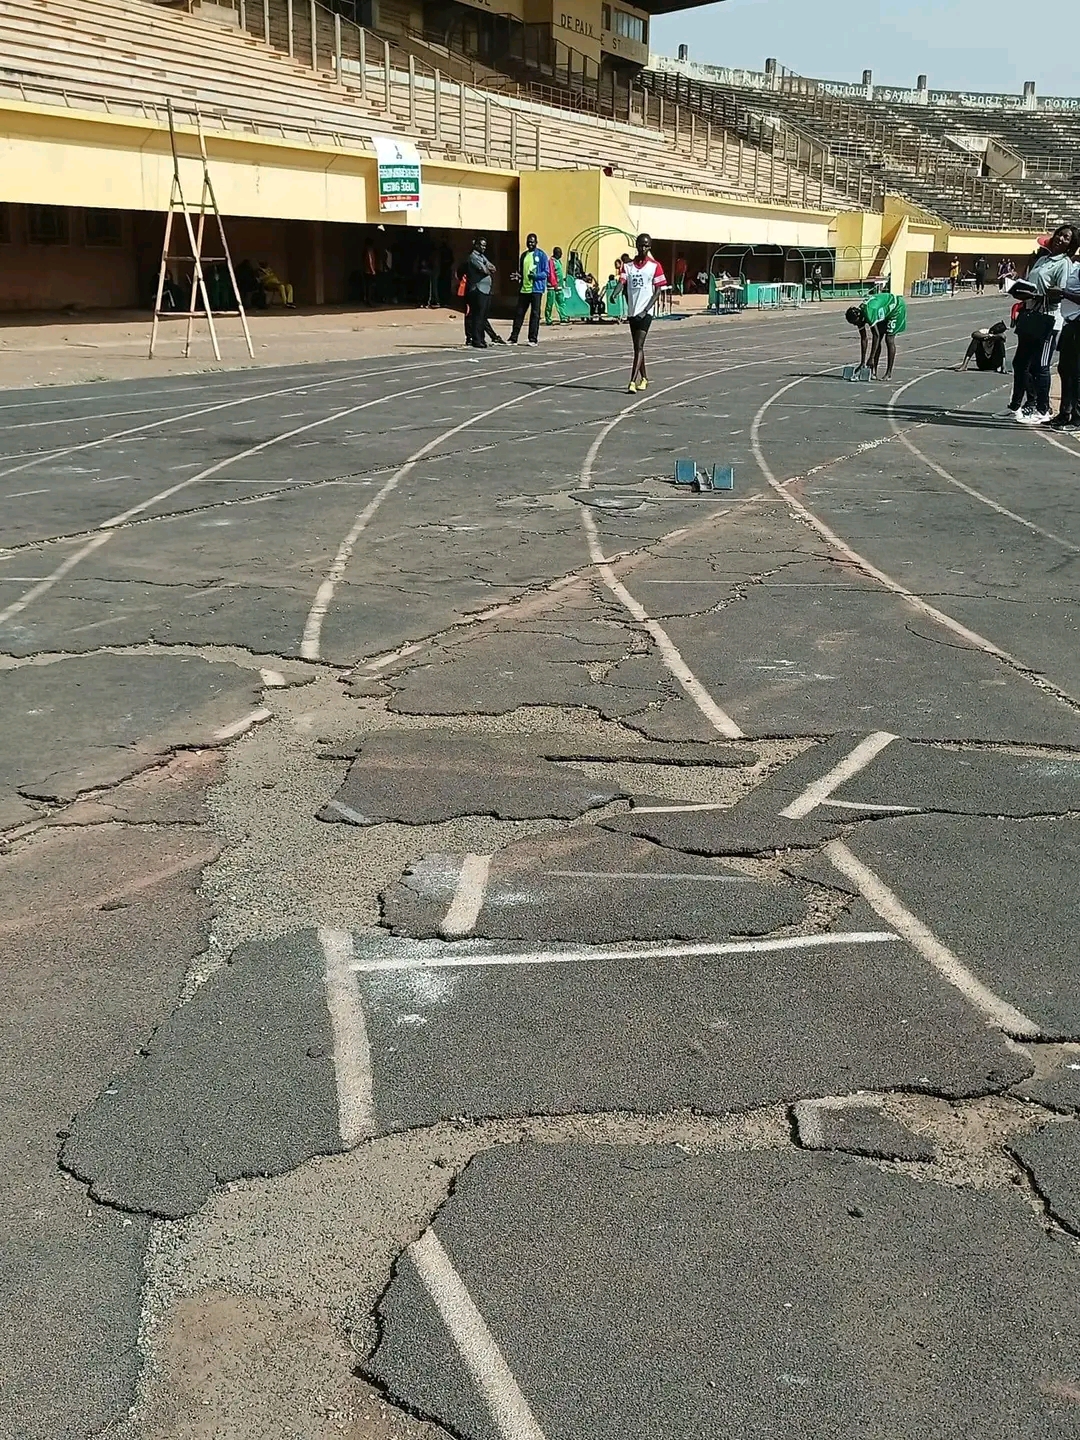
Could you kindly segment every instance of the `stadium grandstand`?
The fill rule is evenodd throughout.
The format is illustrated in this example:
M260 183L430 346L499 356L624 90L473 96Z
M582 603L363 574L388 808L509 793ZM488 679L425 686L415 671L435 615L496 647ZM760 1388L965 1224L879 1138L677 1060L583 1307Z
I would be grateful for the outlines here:
M342 0L236 0L231 4L124 0L0 0L0 310L147 306L153 293L173 172L165 101L174 104L188 189L198 194L195 114L198 110L234 256L268 264L307 306L372 300L361 259L377 234L391 235L397 273L377 290L381 300L409 300L405 280L432 247L460 258L473 231L489 233L502 277L528 229L564 246L587 235L585 263L603 275L637 229L649 229L669 262L681 251L692 274L729 254L752 280L802 282L808 258L822 260L835 283L911 283L942 271L949 253L1025 256L1039 227L1074 209L1069 150L1080 116L1024 98L996 108L923 91L908 95L804 80L769 63L759 75L648 56L650 15L680 6L661 0L647 8L579 0L546 10L529 0L498 0L507 10L455 0ZM420 208L389 213L380 205L377 142L385 136L415 146L424 176Z
M869 170L894 190L955 225L974 229L1043 227L1080 206L1080 101L1055 97L1039 100L1030 81L1021 95L984 95L929 91L923 75L912 90L875 87L869 70L858 85L807 79L766 60L765 71L730 70L657 56L640 78L651 93L760 144L772 143L801 166L807 147L813 147L820 174L849 195L857 194L858 177Z

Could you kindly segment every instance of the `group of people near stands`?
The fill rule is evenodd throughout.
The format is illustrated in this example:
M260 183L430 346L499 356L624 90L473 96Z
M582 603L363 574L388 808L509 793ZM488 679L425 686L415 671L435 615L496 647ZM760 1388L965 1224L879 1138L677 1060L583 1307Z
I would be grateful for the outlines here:
M633 347L633 360L628 392L645 391L648 383L645 356L646 341L659 296L669 285L661 264L651 255L651 236L642 233L636 237L634 256L625 255L616 262L616 274L612 276L623 302ZM547 319L550 324L554 308L563 319L563 290L566 274L561 248L555 247L550 256L539 246L537 234L529 234L511 279L520 287L508 343L518 345L523 327L528 318L527 344L538 345L542 309L547 296ZM477 237L461 268L460 295L465 301L465 344L479 350L507 342L495 332L489 320L495 266L489 258L486 237ZM588 303L592 312L600 293L592 276L586 276L586 294L593 293Z
M1017 341L1012 363L1013 387L1006 413L1019 424L1069 430L1080 429L1080 253L1080 226L1066 222L1038 240L1038 248L1022 278L1011 261L1001 261L998 286L1014 300L1010 318L973 331L959 370L967 370L973 361L979 370L1006 373L1007 337L1010 324ZM890 379L895 361L895 337L906 330L907 308L903 297L885 293L871 296L846 311L846 320L858 329L860 337L860 367L869 366L872 378ZM1057 414L1051 408L1051 370L1056 355L1061 393ZM883 347L888 359L883 377L878 372Z
M1048 235L1040 237L1036 253L1023 278L1008 276L1002 287L1014 300L1010 322L1017 338L1013 362L1013 387L1007 413L1020 424L1072 430L1080 424L1080 264L1076 259L1080 244L1080 226L1065 222ZM979 368L1004 370L1006 325L1003 320L984 332L974 332L962 368L973 358ZM1061 392L1058 414L1051 411L1051 369L1056 355Z

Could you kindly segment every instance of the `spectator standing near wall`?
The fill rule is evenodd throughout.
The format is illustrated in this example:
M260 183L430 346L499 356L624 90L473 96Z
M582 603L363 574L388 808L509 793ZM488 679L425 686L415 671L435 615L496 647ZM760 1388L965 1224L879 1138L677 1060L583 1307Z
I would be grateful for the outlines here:
M565 308L564 291L566 277L561 247L555 246L552 252L549 263L549 281L545 298L545 324L551 325L553 309L557 311L560 325L567 320Z
M950 286L950 293L955 296L960 280L961 272L959 259L955 257L951 260L949 276Z
M492 293L492 278L495 273L495 267L487 256L487 241L485 237L477 237L465 262L466 292L465 297L468 308L468 333L466 343L475 348L487 348L485 334Z
M823 301L822 287L823 283L823 274L821 264L815 264L812 269L810 279L810 298L812 303L815 299L820 302Z
M520 258L516 275L520 283L520 292L510 337L510 344L517 344L525 315L529 315L528 343L534 346L539 343L539 330L543 297L548 285L549 271L549 261L545 252L540 248L536 234L528 234L526 241L526 248Z
M988 271L988 263L985 257L980 256L975 260L974 269L975 288L976 294L980 294L984 293L986 280Z

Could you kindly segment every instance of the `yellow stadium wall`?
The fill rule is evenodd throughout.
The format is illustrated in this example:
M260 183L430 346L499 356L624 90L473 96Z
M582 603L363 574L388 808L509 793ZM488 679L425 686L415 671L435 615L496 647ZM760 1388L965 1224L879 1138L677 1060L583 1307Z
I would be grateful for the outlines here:
M429 162L424 164L424 211L379 215L376 160L373 154L250 136L209 136L208 147L216 196L222 213L266 218L504 230L516 226L516 172ZM112 208L127 211L165 211L168 207L173 165L167 135L153 122L63 111L0 101L0 201ZM201 186L201 167L194 159L181 161L181 178L189 203L197 202ZM195 136L181 131L182 151L195 152Z
M523 172L520 178L519 234L521 246L530 230L536 232L546 250L560 244L565 251L576 236L591 229L608 231L588 253L586 262L599 278L611 273L617 255L633 247L631 238L644 230L658 240L684 243L765 245L823 247L830 245L831 212L806 211L767 204L653 190L594 171Z

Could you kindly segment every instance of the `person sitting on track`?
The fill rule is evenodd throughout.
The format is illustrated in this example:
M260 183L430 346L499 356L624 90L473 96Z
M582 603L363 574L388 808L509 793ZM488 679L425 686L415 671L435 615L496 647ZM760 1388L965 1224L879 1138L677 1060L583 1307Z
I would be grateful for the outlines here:
M861 305L849 307L845 314L846 321L860 330L860 369L868 364L874 378L891 379L896 355L895 336L906 331L907 315L905 298L886 292L869 296ZM887 369L884 377L878 377L877 372L883 340L887 350Z
M962 372L968 370L969 362L974 359L978 370L1005 373L1006 343L1005 335L1008 328L1005 321L1000 321L987 328L976 329L972 332L969 344L962 362L955 370Z

